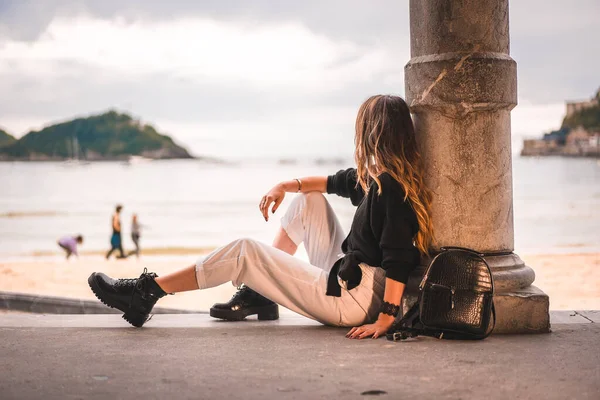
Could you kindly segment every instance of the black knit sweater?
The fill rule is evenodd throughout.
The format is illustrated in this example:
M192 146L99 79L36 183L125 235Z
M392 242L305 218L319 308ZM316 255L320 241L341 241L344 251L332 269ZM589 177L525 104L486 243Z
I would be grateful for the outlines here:
M353 205L358 206L348 235L342 245L343 257L335 263L330 272L326 294L332 296L341 296L341 290L337 277L345 281L347 289L351 290L361 282L362 274L359 263L382 268L386 271L386 277L403 283L407 282L410 273L419 263L419 252L413 244L414 237L418 231L418 223L414 212L408 200L404 201L404 191L400 184L386 172L379 176L383 192L379 196L377 182L372 183L366 196L361 187L357 185L356 169L350 168L329 176L327 180L327 193L334 194L350 199Z

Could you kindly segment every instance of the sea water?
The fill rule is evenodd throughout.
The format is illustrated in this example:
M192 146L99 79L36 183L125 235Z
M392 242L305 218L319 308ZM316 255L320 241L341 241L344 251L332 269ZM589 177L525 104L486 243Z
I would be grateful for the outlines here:
M142 251L162 255L202 252L241 237L249 237L270 243L279 225L279 219L294 194L289 194L277 213L266 223L258 209L260 198L277 182L305 176L330 174L351 165L351 160L286 160L242 160L226 163L211 163L198 160L171 160L132 164L117 162L80 163L40 162L0 162L0 260L34 258L62 253L55 243L61 236L81 233L85 238L81 251L97 253L108 250L111 231L111 216L117 203L124 206L122 216L124 246L127 250L133 247L129 236L132 213L136 213L142 226ZM515 248L518 253L595 252L600 251L600 163L593 159L557 158L514 158L513 165ZM345 199L328 196L344 228L349 228L355 208Z

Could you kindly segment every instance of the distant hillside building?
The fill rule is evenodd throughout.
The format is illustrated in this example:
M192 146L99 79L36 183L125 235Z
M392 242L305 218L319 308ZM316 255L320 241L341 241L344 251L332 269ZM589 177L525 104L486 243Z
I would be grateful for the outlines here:
M569 117L576 113L585 109L593 107L597 105L598 105L598 100L599 99L595 98L590 100L585 101L573 102L567 102L566 105L566 117Z
M600 157L600 132L588 130L581 126L575 126L574 128L566 127L544 134L542 139L532 139L524 140L524 146L521 152L521 156L534 156L557 155L595 157ZM584 110L595 107L600 107L600 88L594 98L585 101L575 102L566 102L566 119Z
M600 142L600 132L590 132L581 127L576 128L571 130L566 139L566 143L563 152L567 155L575 156L579 155L586 156L598 156L600 151L599 140Z
M578 112L583 110L589 108L596 106L600 104L600 88L593 99L588 100L575 102L566 102L566 116L567 118Z
M554 155L559 155L560 151L563 146L559 145L556 140L525 139L524 142L523 148L521 152L521 156L531 156Z

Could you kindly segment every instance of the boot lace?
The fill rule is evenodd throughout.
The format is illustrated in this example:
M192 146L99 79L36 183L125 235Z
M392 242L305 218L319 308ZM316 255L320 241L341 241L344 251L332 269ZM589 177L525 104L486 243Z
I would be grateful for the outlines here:
M242 283L241 285L236 288L238 289L237 291L232 298L232 300L236 300L244 295L251 290L249 287Z
M136 281L139 279L135 278L132 278L134 279L118 279L114 285L117 288L123 287L127 288L130 287L135 286Z
M134 297L137 290L143 292L142 298L148 297L148 281L156 278L158 274L152 273L148 273L146 266L143 272L138 279L123 279L118 281L123 281L121 285L130 285L133 287L129 306L131 307L133 303Z

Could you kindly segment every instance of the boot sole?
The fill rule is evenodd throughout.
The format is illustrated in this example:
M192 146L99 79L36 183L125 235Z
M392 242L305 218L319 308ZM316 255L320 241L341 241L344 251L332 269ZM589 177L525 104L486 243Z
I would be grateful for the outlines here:
M123 312L122 318L135 327L142 327L147 320L147 316L133 311L129 309L129 307L117 302L113 302L109 297L105 297L104 293L97 283L95 279L95 273L92 273L88 279L88 284L90 288L100 302L111 308L117 309Z
M258 320L275 320L279 319L278 304L266 305L268 306L253 307L242 310L227 310L212 308L210 310L210 316L212 317L229 321L241 321L251 315L257 315Z

